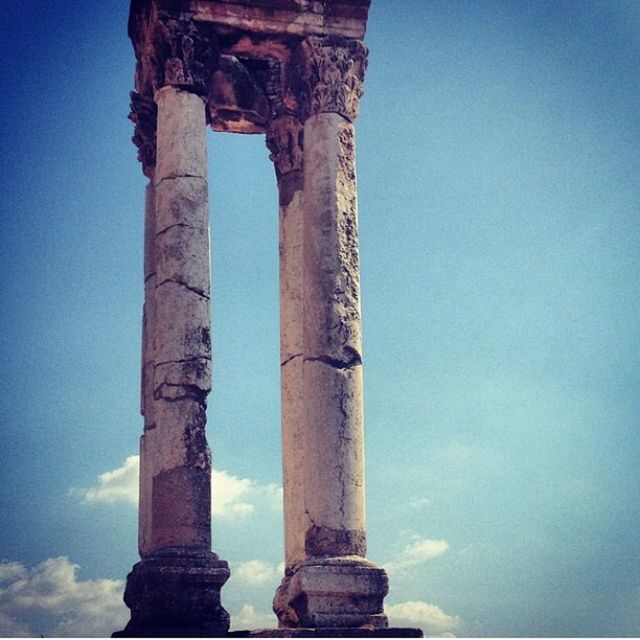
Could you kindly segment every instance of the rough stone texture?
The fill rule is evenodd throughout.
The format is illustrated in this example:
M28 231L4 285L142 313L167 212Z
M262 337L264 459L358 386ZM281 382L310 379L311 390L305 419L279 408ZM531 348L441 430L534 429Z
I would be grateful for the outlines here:
M285 564L288 570L305 559L304 542L305 531L309 523L304 504L304 412L302 374L303 332L303 303L302 236L303 213L302 190L302 153L301 126L295 118L285 117L278 119L268 134L267 141L276 170L280 195L279 223L280 275L280 331L283 474L285 547ZM283 195L285 189L291 192Z
M156 161L156 145L157 107L151 95L143 95L137 92L130 92L131 104L131 111L128 118L135 124L134 134L132 140L138 148L138 159L142 165L144 175L153 180Z
M157 287L167 282L174 282L182 284L188 289L208 298L210 297L210 278L209 253L208 249L209 239L208 229L181 225L174 225L156 237Z
M319 548L323 554L350 554L365 555L364 535L353 534L345 538L330 532L339 530L361 532L365 531L361 334L355 167L353 140L353 125L336 113L313 115L305 122L304 241L304 352L305 448L315 454L307 460L305 474L314 491L305 496L305 504L314 528L307 531L305 542L308 556L316 555ZM332 550L326 546L333 536L338 546Z
M211 350L209 298L177 281L166 281L156 287L156 363L183 361L194 358L210 358ZM176 314L175 309L180 309L180 313Z
M161 181L156 188L156 203L157 209L156 234L161 234L166 232L174 226L192 227L198 229L206 229L208 225L208 187L206 178L183 176Z
M286 35L299 35L330 33L336 33L355 38L362 38L364 34L368 9L370 0L347 0L327 2L321 2L317 0L271 0L267 2L259 0L191 0L190 7L195 13L196 20L209 21L214 23L238 28L244 31L281 36Z
M383 600L388 592L388 579L383 569L357 556L326 557L309 560L298 567L294 573L283 581L274 600L274 610L278 616L281 627L340 627L384 629L388 627L388 620L383 611Z
M211 540L211 531L210 508L211 501L209 469L185 465L181 467L175 467L155 474L153 479L152 498L152 523L155 544L160 549L176 546L209 549ZM181 497L179 501L175 501L177 496Z
M139 482L138 530L138 551L141 558L150 553L153 548L153 543L152 512L151 508L152 498L152 482L154 473L153 464L153 458L149 450L149 440L155 439L155 430L148 430L140 437L140 459Z
M141 371L141 413L144 417L144 427L145 431L154 427L155 423L153 412L154 375L155 363L155 295L156 277L155 254L155 188L151 181L147 186L145 192L145 220L144 243L144 289L145 299L143 307L142 346Z
M305 359L319 359L339 367L351 367L360 363L361 343L360 292L354 138L353 125L333 112L310 117L305 123L304 137L305 141L304 159L305 165L304 197L305 207L304 236L305 343Z
M207 164L206 139L203 130L205 120L204 99L197 95L168 85L157 91L155 97L158 107L158 129L157 133L158 151L155 175L156 186L165 178L197 177L207 180Z
M304 361L305 449L315 453L305 458L305 479L314 490L305 492L305 506L312 525L305 534L305 546L308 557L320 555L366 555L365 535L364 449L362 393L362 367L341 368L316 361ZM342 530L346 534L341 537L337 532ZM336 546L330 547L332 539Z
M235 56L227 55L221 55L219 59L219 66L213 73L209 97L209 106L211 118L211 125L214 130L241 133L252 133L256 131L263 131L270 117L270 110L267 96L262 88L258 85L246 66L239 61Z
M339 36L328 36L320 37L312 36L305 39L295 53L295 68L293 80L294 86L300 97L301 110L304 120L311 115L323 113L337 113L352 122L358 115L359 101L363 93L363 84L367 63L368 50L361 41Z
M220 604L220 589L229 577L229 565L210 552L181 549L168 549L163 552L146 558L134 566L128 577L124 598L126 604L131 610L131 619L123 631L114 633L113 637L213 637L225 635L229 627L229 615Z

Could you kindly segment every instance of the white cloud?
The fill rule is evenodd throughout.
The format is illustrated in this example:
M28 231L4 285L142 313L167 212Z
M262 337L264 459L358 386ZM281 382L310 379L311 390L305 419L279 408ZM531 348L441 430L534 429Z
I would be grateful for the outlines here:
M270 583L277 584L284 575L284 562L276 566L259 560L250 560L232 565L232 578L246 585L253 586L264 585Z
M418 538L409 544L392 559L383 565L389 571L395 571L408 568L422 563L445 553L448 549L449 545L445 540L437 539L430 539Z
M83 492L83 502L90 503L105 503L126 502L134 504L138 504L138 492L139 458L138 454L127 457L123 465L112 471L108 471L99 475L97 486L91 488Z
M26 573L26 568L21 564L17 562L5 562L0 563L0 584L13 579L24 576Z
M0 637L32 637L33 635L29 627L21 623L9 615L8 615L0 611Z
M257 612L253 606L245 603L238 615L231 614L231 630L253 629L277 628L277 620L274 613L265 613Z
M282 488L274 483L261 485L247 478L241 478L225 471L213 469L212 474L212 514L217 517L238 518L251 514L257 506L262 505L274 510L280 510L282 506ZM96 486L83 490L73 489L73 493L82 497L82 501L89 504L122 502L138 505L139 455L132 455L127 458L122 466L99 475Z
M388 606L384 607L392 627L420 627L426 636L437 637L453 637L453 632L461 625L461 619L457 616L448 614L436 605L420 601L409 601Z
M30 636L39 635L63 637L108 637L113 631L123 628L128 619L128 611L122 600L124 582L120 580L78 580L76 575L78 566L73 564L65 557L49 558L32 569L18 563L0 563L0 574L3 578L0 593L0 636Z

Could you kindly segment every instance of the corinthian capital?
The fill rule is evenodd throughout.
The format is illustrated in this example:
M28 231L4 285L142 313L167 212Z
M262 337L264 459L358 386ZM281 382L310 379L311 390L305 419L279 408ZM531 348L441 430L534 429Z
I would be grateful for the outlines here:
M132 140L138 149L138 159L141 163L143 168L143 172L147 177L152 178L156 162L156 140L157 118L157 107L152 97L135 92L131 92L131 111L128 117L135 125L134 133Z
M354 120L358 115L359 100L363 93L363 84L367 63L368 50L360 40L349 39L338 36L308 37L300 44L295 65L293 87L297 91L302 113L304 118L320 113L337 113L350 120Z
M303 127L297 117L289 115L283 115L272 120L267 130L266 143L270 153L270 158L275 166L277 177L302 168L303 156Z

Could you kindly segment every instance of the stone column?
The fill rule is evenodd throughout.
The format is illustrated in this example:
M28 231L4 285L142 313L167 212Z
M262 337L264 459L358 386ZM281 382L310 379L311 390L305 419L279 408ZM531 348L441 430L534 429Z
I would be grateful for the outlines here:
M354 126L366 64L366 47L359 41L332 36L307 38L298 50L294 83L301 103L304 123L303 236L303 362L302 366L303 428L303 489L305 510L304 561L297 565L278 590L273 604L282 626L311 627L385 628L388 623L381 604L388 589L386 572L366 559L361 331ZM298 451L285 451L285 456L296 456Z
M188 60L172 57L165 62L164 83L154 93L157 106L157 145L153 187L148 188L145 263L147 282L143 350L143 406L146 428L141 444L139 561L127 578L124 602L131 608L131 619L121 636L196 636L225 634L229 626L229 615L220 604L220 589L229 577L229 566L211 551L211 457L205 434L207 396L211 387L210 272L205 101L186 63L193 60L192 42ZM149 203L155 191L155 207ZM193 41L193 30L187 31Z
M303 155L303 128L297 116L286 114L274 117L267 130L266 142L270 152L270 158L274 163L278 183L279 203L280 306L281 409L282 427L285 552L285 574L291 574L295 566L306 559L304 541L309 522L304 503L304 416L302 371L303 365L303 280L302 247L303 207L302 201L303 181L302 165Z
M154 339L156 270L155 251L155 228L156 222L154 181L156 160L157 108L152 96L131 92L131 111L129 118L136 124L132 140L138 148L138 159L141 163L143 174L150 179L145 190L144 245L144 301L143 306L140 411L144 419L144 430L140 440L140 488L148 486L152 476L152 456L145 455L146 443L146 433L155 427L154 414ZM151 531L151 511L150 496L145 490L139 490L138 531L138 548L141 556L145 554L146 543Z

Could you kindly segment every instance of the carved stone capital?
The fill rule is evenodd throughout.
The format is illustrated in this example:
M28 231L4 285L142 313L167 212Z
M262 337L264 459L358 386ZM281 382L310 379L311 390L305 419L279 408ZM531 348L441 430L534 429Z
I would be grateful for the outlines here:
M266 144L270 152L269 158L275 165L276 173L278 177L294 171L302 169L303 157L303 127L298 118L290 115L285 115L272 120L267 130Z
M368 50L360 40L349 39L338 36L308 37L301 44L296 54L296 61L292 86L297 91L303 118L322 113L337 113L352 121L357 117L360 97L363 93L363 85L367 62Z
M138 159L142 165L144 175L152 179L156 161L157 105L151 96L145 95L135 92L130 92L131 104L131 111L128 117L135 125L132 141L138 147Z
M157 20L153 36L153 61L155 65L154 92L163 86L170 85L184 88L206 96L208 91L210 78L217 56L217 44L213 35L206 32L204 26L197 25L193 20L165 18Z

